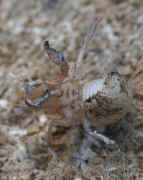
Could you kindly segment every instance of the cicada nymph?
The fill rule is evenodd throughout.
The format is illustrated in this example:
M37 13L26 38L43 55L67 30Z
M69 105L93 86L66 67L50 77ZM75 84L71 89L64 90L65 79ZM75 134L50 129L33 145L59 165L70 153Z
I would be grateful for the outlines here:
M79 55L75 64L74 69L70 75L69 74L70 67L67 62L62 53L58 51L50 46L49 41L44 41L44 48L48 56L49 60L51 60L60 67L61 74L57 80L50 81L44 82L40 81L34 82L30 82L26 84L25 92L26 96L25 102L27 106L34 108L41 108L47 103L47 108L49 113L54 113L59 114L58 119L54 119L50 121L48 131L48 143L52 140L52 127L55 126L73 127L79 124L84 128L86 133L107 144L114 144L115 142L111 140L107 137L101 134L96 131L91 131L91 126L98 127L102 127L119 122L131 109L132 104L130 94L127 86L127 82L124 77L120 75L120 73L116 71L112 71L105 74L102 78L93 80L84 84L80 83L82 78L79 73L80 69L80 65L84 56L87 52L87 46L90 41L94 37L99 20L98 18L90 33L86 37L82 47L80 50ZM38 101L34 102L29 98L32 93L33 89L34 89L42 85L40 84L45 84L47 87L42 97Z

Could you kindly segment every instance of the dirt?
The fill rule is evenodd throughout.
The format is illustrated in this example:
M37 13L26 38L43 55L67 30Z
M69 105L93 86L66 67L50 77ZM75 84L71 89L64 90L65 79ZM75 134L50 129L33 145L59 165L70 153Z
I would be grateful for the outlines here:
M127 179L134 179L139 180L143 179L143 143L142 139L143 121L143 115L142 111L143 107L143 60L142 56L143 44L143 16L142 12L143 6L143 1L139 0L74 0L70 1L62 0L43 0L39 1L33 0L29 1L7 0L0 0L0 86L0 170L0 180L64 180ZM93 146L91 153L90 149L83 150L83 156L86 156L86 160L79 159L74 157L75 149L85 148L81 146L81 138L77 139L77 145L73 146L72 142L73 138L80 136L80 129L64 128L54 129L54 143L53 147L56 153L56 157L54 157L45 142L46 135L48 130L48 121L59 114L49 114L45 108L41 109L33 109L26 106L24 102L24 93L25 83L30 81L39 79L42 81L57 79L60 74L59 67L49 61L44 52L43 45L44 40L49 40L51 46L64 54L69 64L75 63L86 35L89 32L97 17L101 17L102 19L97 29L96 35L88 47L88 52L81 65L80 69L82 73L90 69L83 81L85 83L91 79L96 78L116 67L121 74L126 76L131 85L130 87L133 93L133 100L138 110L136 116L126 116L120 125L109 126L106 133L116 141L119 146L115 149L102 147L101 148Z

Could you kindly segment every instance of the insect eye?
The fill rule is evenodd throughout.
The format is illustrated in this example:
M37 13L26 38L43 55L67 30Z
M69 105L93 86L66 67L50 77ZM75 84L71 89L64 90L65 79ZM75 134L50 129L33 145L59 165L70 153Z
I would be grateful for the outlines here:
M88 98L86 101L86 102L91 103L91 98Z
M50 93L49 92L48 87L46 90L46 94Z
M49 41L45 41L44 44L44 48L47 49L51 46L49 46Z
M111 77L112 76L117 75L117 76L121 75L117 72L110 72Z
M65 60L63 55L61 59L63 63Z
M63 55L61 55L61 62L64 63L65 63L65 59Z

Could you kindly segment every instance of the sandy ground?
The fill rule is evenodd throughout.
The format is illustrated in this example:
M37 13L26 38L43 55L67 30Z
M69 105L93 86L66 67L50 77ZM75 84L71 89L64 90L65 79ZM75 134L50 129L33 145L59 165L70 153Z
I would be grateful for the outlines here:
M139 180L143 179L143 140L143 136L142 132L143 128L143 116L142 112L143 106L143 60L142 56L143 48L143 1L139 0L68 0L43 0L39 1L33 0L29 1L7 0L0 0L0 101L0 180L72 180L129 179L135 179ZM96 36L89 45L87 54L81 65L81 72L83 73L88 69L92 69L83 80L85 83L91 79L96 78L111 70L111 66L114 64L120 73L126 76L130 82L133 94L134 102L139 110L135 117L125 117L123 124L125 128L114 128L113 132L111 131L112 127L109 127L108 134L120 145L117 149L91 147L93 152L84 152L88 158L84 161L73 157L74 148L72 142L73 132L72 128L61 128L58 133L59 135L55 135L54 149L58 157L53 157L45 144L49 118L54 118L53 113L49 115L46 109L34 110L24 105L24 88L26 82L39 79L45 81L55 79L60 75L59 67L48 61L43 49L43 41L48 39L52 47L53 47L64 53L70 65L76 61L84 39L94 23L97 16L103 17L97 29ZM78 136L80 135L78 127L73 134ZM58 131L55 127L54 132Z

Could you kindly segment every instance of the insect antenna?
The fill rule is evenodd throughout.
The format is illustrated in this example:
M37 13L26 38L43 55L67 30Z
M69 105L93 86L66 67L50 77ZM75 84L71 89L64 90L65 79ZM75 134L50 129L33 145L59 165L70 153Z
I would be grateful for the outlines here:
M82 61L84 57L87 53L88 48L87 50L87 48L89 44L94 37L95 36L98 25L101 21L102 19L101 17L97 17L95 21L95 23L92 27L90 32L88 33L87 34L84 40L83 46L81 48L77 59L75 71L75 74L79 74L79 69Z

